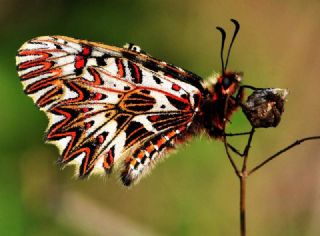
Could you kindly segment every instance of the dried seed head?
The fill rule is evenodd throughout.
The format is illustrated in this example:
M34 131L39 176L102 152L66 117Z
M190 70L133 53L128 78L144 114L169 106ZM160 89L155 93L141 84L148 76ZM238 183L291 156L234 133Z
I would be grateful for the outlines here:
M259 89L255 90L249 97L248 95L247 101L243 104L242 109L247 118L253 127L257 128L261 128L276 127L279 123L281 119L281 116L284 110L285 99L288 94L288 89L272 88L267 88L265 89Z

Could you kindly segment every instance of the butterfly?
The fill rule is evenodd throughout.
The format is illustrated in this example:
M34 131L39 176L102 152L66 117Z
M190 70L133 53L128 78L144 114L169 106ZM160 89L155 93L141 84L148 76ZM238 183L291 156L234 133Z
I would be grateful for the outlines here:
M86 177L94 173L117 173L125 187L135 183L144 175L178 143L183 143L195 134L204 133L215 139L223 138L225 127L230 117L239 105L234 96L241 97L239 89L242 77L240 73L226 71L231 48L240 26L236 20L231 20L236 27L230 44L226 64L223 60L223 48L226 34L222 28L216 27L222 33L222 45L221 50L222 72L206 81L193 73L152 57L145 52L137 45L129 44L122 48L63 36L43 36L32 39L23 44L18 51L16 58L17 70L26 94L31 97L38 108L46 113L49 123L46 133L46 141L57 146L60 154L58 162L62 165L73 164L77 166L78 177Z

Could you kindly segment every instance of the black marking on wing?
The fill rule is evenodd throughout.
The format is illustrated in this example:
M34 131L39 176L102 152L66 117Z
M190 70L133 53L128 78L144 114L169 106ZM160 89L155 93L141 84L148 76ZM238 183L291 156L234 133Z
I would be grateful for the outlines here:
M159 60L149 56L146 58L140 57L130 51L122 51L123 57L124 57L143 66L148 69L156 72L161 71L172 76L174 78L194 86L197 88L204 94L205 90L202 85L201 82L203 79L199 76L189 71L185 70L184 69L185 75L181 72L176 67L169 64L168 63L167 66L162 65Z
M178 109L181 110L185 110L189 105L189 104L173 98L170 96L166 96L168 100L171 104L172 105Z
M153 134L154 133L149 131L140 123L135 121L131 121L127 128L125 132L126 132L127 138L126 137L125 147L130 147L139 141L142 141L144 138L149 136Z
M98 66L105 66L106 64L105 58L106 60L108 56L107 55L106 53L105 55L104 55L100 57L96 57L96 61Z
M153 76L154 81L158 84L159 84L163 83L160 78L156 77L158 76Z

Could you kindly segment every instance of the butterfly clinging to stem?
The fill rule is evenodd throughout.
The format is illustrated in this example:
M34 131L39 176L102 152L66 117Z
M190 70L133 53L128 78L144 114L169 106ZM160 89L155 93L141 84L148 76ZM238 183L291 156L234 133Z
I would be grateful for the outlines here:
M59 164L76 164L79 177L85 177L93 173L118 173L124 185L128 186L134 183L161 159L166 155L166 151L176 143L183 142L190 136L203 132L216 139L222 139L226 124L242 100L241 73L226 71L232 46L240 27L238 22L232 19L235 29L227 54L226 61L224 61L223 53L226 34L222 28L217 27L222 36L221 58L222 72L205 82L202 78L190 72L152 57L144 52L136 45L130 45L120 48L99 43L62 36L43 36L32 39L23 44L19 50L16 59L17 69L26 94L30 96L39 109L45 112L49 119L49 123L46 133L46 140L58 147L60 154Z

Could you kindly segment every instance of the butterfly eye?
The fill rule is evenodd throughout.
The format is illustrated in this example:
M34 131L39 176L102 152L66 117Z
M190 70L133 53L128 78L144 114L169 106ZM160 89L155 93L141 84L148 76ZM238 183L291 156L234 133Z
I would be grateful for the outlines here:
M230 78L226 77L224 77L222 83L224 89L228 89L232 82Z

